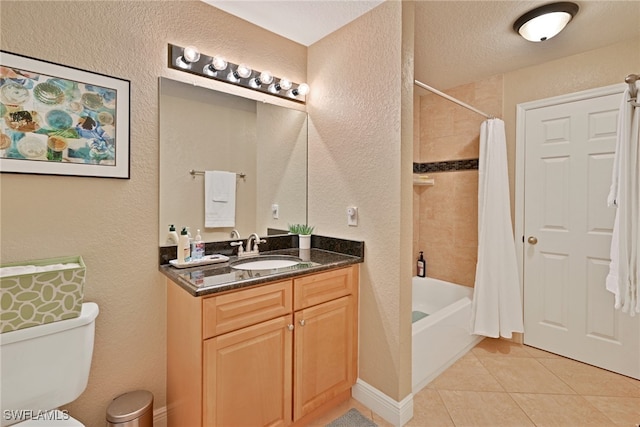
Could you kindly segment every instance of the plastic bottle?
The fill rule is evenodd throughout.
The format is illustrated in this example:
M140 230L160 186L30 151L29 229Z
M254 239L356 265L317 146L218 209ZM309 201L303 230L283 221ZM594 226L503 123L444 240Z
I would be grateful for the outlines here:
M178 246L177 251L177 259L179 264L182 264L191 261L191 251L188 233L186 227L183 228L180 234Z
M179 241L179 237L173 224L170 224L169 228L169 232L167 238L166 244L171 245L178 245Z
M417 261L417 276L421 277L425 277L426 275L426 262L423 256L423 251L420 251L420 255L418 260Z
M191 248L191 258L194 260L198 260L203 258L205 254L205 244L200 234L199 228L195 237L192 243Z

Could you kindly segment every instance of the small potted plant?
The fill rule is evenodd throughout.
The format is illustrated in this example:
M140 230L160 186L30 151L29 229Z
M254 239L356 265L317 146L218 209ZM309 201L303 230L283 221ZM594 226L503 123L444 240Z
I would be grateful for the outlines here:
M299 238L299 249L310 249L310 245L311 235L314 229L314 227L303 224L293 224L289 226L289 234L298 234Z

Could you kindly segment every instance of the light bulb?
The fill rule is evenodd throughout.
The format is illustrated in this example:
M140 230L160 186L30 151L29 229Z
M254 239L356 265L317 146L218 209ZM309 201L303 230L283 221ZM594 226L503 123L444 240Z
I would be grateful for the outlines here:
M264 71L261 73L259 78L262 84L270 84L273 80L273 76L270 71Z
M301 83L297 88L289 90L287 94L292 98L295 98L299 95L304 96L309 93L310 88L309 87L306 83Z
M305 83L303 83L299 85L297 89L299 95L304 96L305 96L309 93L310 89L309 85Z
M250 77L252 73L252 69L248 67L248 66L244 64L240 64L237 68L237 73L240 78L246 78Z
M280 79L280 81L276 83L275 82L271 84L268 88L268 91L274 94L278 94L281 90L288 90L291 88L292 84L289 80L285 79Z
M214 69L218 71L221 71L227 68L228 63L227 62L223 57L218 56L214 56L211 64Z
M256 77L249 82L250 86L255 89L260 87L263 84L268 84L272 82L273 78L272 74L268 71L264 71L257 77Z
M182 57L184 62L189 63L193 63L198 61L200 57L200 53L199 52L195 47L191 46L188 46L184 48Z
M281 89L284 90L289 90L292 86L292 82L289 80L285 78L281 79L280 79L279 83L278 83Z

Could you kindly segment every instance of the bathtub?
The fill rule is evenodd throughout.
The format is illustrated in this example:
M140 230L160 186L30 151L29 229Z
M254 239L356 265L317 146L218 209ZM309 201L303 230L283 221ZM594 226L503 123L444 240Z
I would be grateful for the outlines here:
M412 336L412 390L415 394L466 353L485 337L470 334L470 326L471 306L473 295L473 288L455 284L431 278L414 277L412 285L412 309L413 313Z

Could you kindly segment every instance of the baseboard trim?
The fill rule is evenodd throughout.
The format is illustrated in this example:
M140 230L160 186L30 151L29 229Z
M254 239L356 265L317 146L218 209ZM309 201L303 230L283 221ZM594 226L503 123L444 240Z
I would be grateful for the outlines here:
M387 421L395 426L400 427L407 423L413 416L413 394L410 394L401 401L396 401L379 390L359 378L352 389L352 397L379 415Z
M158 408L153 411L153 422L154 427L166 427L167 425L167 408L168 407L165 406Z

